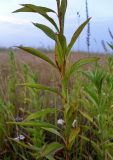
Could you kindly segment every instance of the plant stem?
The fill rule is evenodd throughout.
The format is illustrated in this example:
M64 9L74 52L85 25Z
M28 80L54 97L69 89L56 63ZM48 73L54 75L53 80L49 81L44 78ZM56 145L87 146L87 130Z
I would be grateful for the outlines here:
M66 152L66 160L70 160L69 151L67 147Z
M87 44L88 54L90 50L90 23L88 23L87 34L87 39L86 37ZM88 0L86 0L86 17L88 20L89 16L88 4Z
M68 98L67 94L68 92L68 88L65 90L63 83L63 81L61 81L62 83L62 93L64 97L64 99L62 99L62 103L64 108L64 114L65 128L64 135L65 133L65 140L66 154L66 160L70 160L69 149L69 138L67 134L68 123L67 120L67 115L66 111L68 104ZM64 72L62 79L63 79L65 74Z
M60 0L56 0L57 2L57 8L58 14L59 26L60 34L63 34L63 29L62 22L62 18L60 8Z

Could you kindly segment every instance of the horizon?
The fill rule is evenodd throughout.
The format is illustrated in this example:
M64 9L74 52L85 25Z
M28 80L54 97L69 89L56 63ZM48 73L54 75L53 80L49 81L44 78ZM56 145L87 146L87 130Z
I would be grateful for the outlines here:
M17 9L21 7L19 4L30 3L28 2L39 5L47 6L47 7L51 5L54 9L56 8L55 3L55 1L51 0L48 1L50 2L44 1L46 2L39 0L38 3L37 0L7 0L1 2L0 11L0 32L1 38L0 43L0 47L10 47L14 46L21 45L36 47L36 48L40 47L49 48L47 47L53 48L54 44L50 39L39 30L32 25L31 22L37 22L37 21L46 23L48 25L50 24L45 21L45 19L40 16L35 14L23 13L17 13L13 14L12 12ZM89 16L92 17L91 22L90 20L91 32L90 51L97 52L104 52L101 42L103 40L106 42L104 43L112 41L108 32L108 28L110 28L112 33L113 19L112 21L113 14L112 10L113 10L112 0L105 0L104 2L101 0L98 3L98 0L95 0L95 2L88 1L89 11ZM75 2L74 0L70 0L67 12L65 26L65 33L68 41L68 43L76 27L77 28L86 18L85 7L85 0L80 0ZM79 48L84 51L87 51L86 42L86 36L87 36L86 32L87 26L79 38L79 47L77 42L73 49L76 50ZM80 18L77 17L77 12L79 12L80 16ZM10 1L10 5L8 2ZM93 7L95 4L95 8Z

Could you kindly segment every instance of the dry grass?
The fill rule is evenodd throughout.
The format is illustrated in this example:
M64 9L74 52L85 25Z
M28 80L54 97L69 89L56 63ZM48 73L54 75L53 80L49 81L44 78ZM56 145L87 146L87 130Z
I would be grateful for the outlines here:
M52 83L53 77L57 80L58 76L58 74L56 70L55 70L48 64L42 60L36 57L31 55L32 54L26 54L25 52L18 50L15 51L16 55L16 60L18 65L21 65L26 63L30 65L33 70L37 73L39 77L39 81L44 84L48 84ZM79 53L75 53L71 55L71 60L70 58L69 62L72 63L77 60L85 57L96 56L97 56L100 58L100 62L103 66L106 62L106 59L107 55L104 55L100 54L102 55L98 54L100 55L95 54ZM6 51L1 53L0 54L0 70L5 71L2 73L7 74L8 72L8 55ZM53 61L54 59L52 52L51 54L49 54L47 53L47 57L48 55Z

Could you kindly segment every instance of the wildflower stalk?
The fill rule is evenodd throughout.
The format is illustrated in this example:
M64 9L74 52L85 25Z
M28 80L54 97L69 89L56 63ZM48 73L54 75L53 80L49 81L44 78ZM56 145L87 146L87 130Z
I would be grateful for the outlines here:
M87 30L87 39L86 37L87 46L88 54L90 50L90 23L88 23ZM86 19L90 18L89 17L88 3L88 0L86 0Z
M25 4L23 5L24 7L14 12L33 12L38 13L48 20L54 27L55 27L56 31L55 33L52 29L45 25L37 23L33 23L36 27L40 29L50 38L55 41L55 55L54 53L55 59L55 63L52 61L45 55L37 50L33 48L27 47L19 47L19 48L40 58L48 63L53 67L58 70L60 75L61 91L59 94L58 89L51 89L51 87L48 87L40 85L35 85L31 84L27 86L31 87L29 86L36 88L34 87L44 90L48 90L51 92L55 92L53 93L58 94L62 97L61 98L63 109L64 125L63 129L64 129L61 133L53 128L41 127L44 129L51 132L60 137L63 141L64 142L63 147L65 148L66 156L65 155L66 160L70 160L71 159L70 154L70 150L71 150L75 140L80 130L80 127L76 128L75 125L75 114L72 113L76 111L75 110L71 105L69 100L68 87L68 83L70 78L79 68L88 63L94 62L97 61L97 58L88 58L79 60L74 63L69 67L67 65L67 61L70 54L72 48L84 28L87 24L89 22L90 18L88 19L82 24L75 31L68 45L64 33L64 28L65 16L67 8L67 0L56 0L57 8L57 13L53 10L49 8L45 7L37 6L29 4ZM57 26L56 22L46 13L51 12L57 14L58 19L59 23L59 26ZM61 123L61 121L58 122ZM25 122L24 125L26 125Z
M61 76L61 80L60 78L61 82L62 94L64 98L62 98L63 107L64 111L64 115L65 129L66 131L67 125L65 113L66 108L67 104L67 90L65 90L64 86L63 81L65 74L66 69L66 65L65 56L61 67L59 71ZM60 0L57 0L57 9L58 13L59 25L59 33L57 33L63 35L63 29L64 27L62 22L62 18L60 8ZM69 146L68 148L69 144L68 146L69 142L69 138L65 135L65 141L66 145L65 143L66 147L66 160L69 160L69 156L70 158L69 153ZM65 131L64 132L65 134Z

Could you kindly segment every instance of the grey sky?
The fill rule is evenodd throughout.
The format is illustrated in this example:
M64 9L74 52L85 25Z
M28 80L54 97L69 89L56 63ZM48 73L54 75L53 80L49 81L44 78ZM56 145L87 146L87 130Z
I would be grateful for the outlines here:
M28 45L36 47L38 46L42 46L46 47L49 46L53 46L53 42L48 38L39 30L36 29L31 23L32 21L41 23L42 22L46 23L49 25L42 17L34 15L34 14L23 13L19 13L13 14L11 12L19 8L19 4L28 3L33 3L39 5L47 6L55 9L56 8L55 4L55 0L5 0L1 0L0 5L0 37L1 35L0 42L0 46L8 46L8 47L16 45ZM102 51L101 40L110 41L110 37L108 33L108 26L112 32L113 24L113 0L90 0L88 1L89 5L89 13L92 18L91 23L91 50L95 51ZM77 28L78 24L82 23L85 19L86 18L85 13L85 0L68 0L68 4L69 4L67 12L65 32L68 40L69 41L74 30ZM81 50L86 50L86 28L79 39L80 43L79 42ZM77 16L77 12L81 13L80 14L80 20L78 20ZM74 48L77 48L77 44L76 44Z

